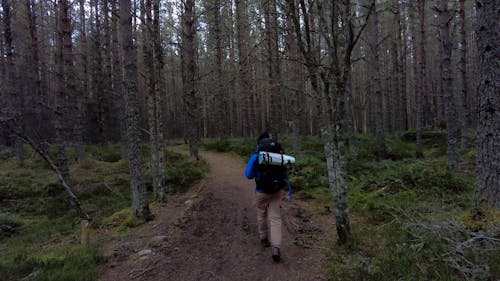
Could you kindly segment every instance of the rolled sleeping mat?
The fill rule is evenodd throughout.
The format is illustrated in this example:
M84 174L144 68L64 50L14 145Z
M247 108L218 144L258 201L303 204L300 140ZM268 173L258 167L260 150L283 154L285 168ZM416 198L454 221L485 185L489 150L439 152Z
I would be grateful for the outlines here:
M295 162L295 157L288 155L284 154L261 151L260 153L259 151L259 164L268 165L278 165L278 166L290 164L294 164Z

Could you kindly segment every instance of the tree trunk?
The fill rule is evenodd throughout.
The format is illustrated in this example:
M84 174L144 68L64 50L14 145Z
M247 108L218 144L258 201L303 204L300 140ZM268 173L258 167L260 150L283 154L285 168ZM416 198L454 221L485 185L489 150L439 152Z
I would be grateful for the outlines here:
M166 183L165 160L165 143L164 134L165 130L164 125L163 104L162 102L165 98L165 77L164 72L165 70L163 54L163 48L161 43L160 24L160 0L154 0L153 5L154 12L153 27L154 49L156 77L155 89L156 109L156 126L157 140L158 170L156 185L155 184L156 190L154 190L155 198L158 201L165 201L168 190Z
M85 142L84 138L85 114L84 110L85 98L87 94L88 87L87 72L87 54L85 22L85 17L84 12L80 11L81 30L80 28L81 36L81 44L80 49L81 55L80 59L82 64L82 70L83 74L82 81L82 85L77 86L77 75L76 68L73 63L76 61L72 52L71 38L69 38L69 46L71 46L68 50L71 54L67 59L68 67L72 70L68 72L71 73L71 85L74 102L73 112L74 124L73 130L74 138L74 144L79 160L86 158L84 146ZM80 9L84 9L84 1L80 1Z
M402 30L400 18L399 0L393 0L392 6L393 14L393 28L394 34L391 41L392 57L391 56L392 64L392 76L391 81L392 85L391 106L391 118L392 128L398 135L402 135L401 118L402 120L400 105L401 107L400 100L401 100L400 96L403 94L401 90L401 84L400 82L403 70L402 63L400 60L401 32Z
M451 67L451 62L452 44L450 36L449 24L451 17L448 10L448 0L440 0L439 15L440 32L441 36L441 42L443 50L443 55L442 59L443 71L442 75L446 117L447 133L447 152L448 164L451 168L456 169L458 168L457 142L457 135L456 112L453 85L453 75Z
M22 92L18 90L21 88L17 84L16 64L12 30L12 24L11 17L13 17L13 13L11 4L11 0L2 0L4 37L6 50L5 54L6 70L6 79L7 83L5 99L6 99L4 109L2 109L9 119L13 117L18 119L17 126L18 126L17 130L23 131L23 101ZM14 145L18 160L18 165L23 166L24 165L25 155L22 140L18 137L13 137Z
M421 135L423 127L431 125L431 106L429 100L429 95L430 93L428 85L427 76L427 71L426 32L425 26L426 14L426 0L418 0L419 12L419 30L420 34L419 49L419 55L420 59L419 64L420 88L420 100L421 100L419 109L421 113L420 115L421 119L420 133Z
M140 146L139 116L138 111L139 105L137 95L137 50L132 39L132 25L131 4L130 0L120 0L120 19L121 23L120 28L121 42L124 58L128 58L124 62L123 96L125 105L127 125L127 137L128 145L127 149L131 179L132 201L132 210L137 217L148 220L153 218L150 211L144 179L142 164L142 156Z
M190 153L192 157L199 159L198 152L198 147L200 139L200 134L199 130L200 122L200 115L199 98L197 93L198 73L198 66L196 60L197 54L196 31L197 27L196 23L195 6L195 0L186 0L184 3L182 19L182 36L181 53L184 103L186 111L188 124L187 133L187 137Z
M461 142L461 150L466 152L468 144L467 138L468 136L467 131L468 133L469 116L468 101L468 90L466 62L467 48L466 28L465 7L465 0L459 0L460 27L459 28L460 31L459 64L458 68L460 72L460 84L461 94L459 97L460 112Z
M239 120L241 115L238 109L240 104L239 98L240 96L237 91L237 82L236 84L238 78L236 66L235 49L235 44L233 28L234 24L233 5L233 0L229 1L228 15L229 13L229 24L230 28L228 32L229 48L230 71L232 75L230 79L230 91L229 120L230 136L233 137L237 135L242 135L239 124L240 124Z
M400 6L400 14L398 22L399 24L398 28L400 37L400 45L401 49L400 56L400 70L401 70L400 74L401 76L400 85L401 95L400 93L399 107L400 111L398 115L401 117L401 130L404 131L409 129L408 120L408 111L407 78L407 29L406 18L407 20L406 4L402 3Z
M145 76L147 107L150 147L150 166L153 185L153 191L156 198L158 189L162 189L159 180L159 171L161 168L159 164L159 150L157 124L157 106L159 101L156 98L156 90L157 84L156 69L153 54L153 48L154 42L152 16L152 5L151 0L141 1L141 18L144 43L142 48L144 53Z
M316 55L316 51L312 40L310 23L311 9L305 5L305 1L300 1L301 19L295 9L295 0L288 0L289 9L294 23L298 44L304 57L313 90L319 97L324 92L327 103L326 118L320 115L319 119L324 145L324 151L327 164L330 190L333 196L333 204L335 208L336 225L339 243L346 244L350 239L349 213L347 195L347 185L345 180L344 137L344 127L346 86L350 76L352 51L365 27L366 23L361 27L357 34L353 33L353 22L351 17L350 0L344 3L332 2L318 3L318 11L322 11L319 16L320 32L328 47L327 52L329 59L327 67L319 69L321 61ZM321 90L318 84L319 75L323 82ZM375 2L374 0L366 18L370 15ZM345 37L335 37L342 33ZM344 24L340 25L338 21L342 20ZM342 38L347 41L342 44ZM328 20L327 19L332 19L331 25Z
M385 126L384 121L382 101L383 98L381 82L381 68L380 70L381 62L379 52L379 26L378 13L379 12L375 11L372 16L370 24L371 30L371 34L370 38L371 40L372 62L372 80L374 84L373 93L373 109L375 114L376 140L377 138L378 148L377 153L379 159L383 159L387 157L387 150L385 142L384 134Z
M87 98L89 91L89 87L88 64L88 59L87 50L88 52L87 39L86 21L85 14L85 0L79 0L80 10L80 33L81 40L80 45L81 43L80 52L81 60L82 74L81 85L82 89L81 91L83 96ZM113 0L113 5L116 0Z
M113 58L112 90L115 95L121 95L123 90L122 89L123 72L122 51L120 47L119 38L119 30L118 26L119 14L118 6L117 5L119 0L112 0L111 3L112 16L111 21L112 52ZM124 100L123 98L118 98L116 102L120 105L117 113L119 117L119 123L120 139L123 159L127 157L127 140L126 142L127 131L126 116Z
M424 39L420 39L420 45L417 39L417 17L414 12L411 13L412 17L413 23L412 33L413 65L414 74L413 72L414 80L414 117L415 121L414 124L416 131L416 158L423 158L422 133L423 112L422 105L422 101L423 89L422 84L425 82L422 82L423 77L421 67L422 65L421 61L425 58L422 58L422 54L423 44ZM419 4L422 0L419 0ZM412 8L415 10L415 7Z
M223 69L223 46L222 33L221 4L221 0L215 0L212 7L213 13L213 30L215 42L215 59L214 64L215 68L216 90L216 110L215 114L216 118L216 127L215 125L216 132L215 136L225 139L229 136L228 122L228 118L227 114L229 110L228 105L228 98L226 94L226 88L224 84Z
M41 95L40 88L41 81L39 73L40 73L39 52L37 30L37 20L36 3L30 0L26 0L26 15L28 22L29 44L29 58L27 61L29 65L29 86L26 95L29 99L27 103L29 115L27 118L32 130L37 130L40 126L41 113L39 104L41 101L40 99Z
M275 134L280 133L283 126L281 125L282 115L282 97L280 91L281 90L279 61L278 50L278 45L276 8L276 4L275 0L265 0L263 3L264 7L265 23L265 30L266 50L268 74L267 80L269 81L267 90L269 98L270 114L267 128Z
M300 51L294 31L294 25L290 15L292 11L287 11L286 25L287 29L286 43L287 45L289 54L288 59L289 87L289 91L291 98L291 102L290 106L292 109L292 124L293 146L295 152L299 154L301 153L300 137L301 133L300 126L301 119L303 119L305 102L304 97L304 84L302 78L304 74L302 70L302 61Z
M107 141L107 133L106 129L107 119L106 117L109 112L107 93L105 89L105 78L103 54L104 49L101 42L102 38L102 25L100 16L103 14L99 12L98 0L92 0L90 4L90 9L93 13L94 17L93 42L91 73L92 88L91 90L93 99L96 107L97 121L95 125L97 130L96 142L103 143Z
M481 1L476 1L478 16L478 20L476 29L477 39L477 44L479 55L479 85L478 89L479 115L479 120L477 136L477 147L476 186L476 197L477 203L481 206L488 206L500 209L500 138L500 92L498 80L500 76L500 68L498 64L500 57L498 49L499 31L498 25L499 21L499 16L498 12L500 8L499 4L497 0L485 0Z
M110 17L109 2L112 0L102 1L103 30L103 37L104 45L103 43L104 55L104 65L100 67L104 68L104 82L103 87L106 103L108 109L104 116L105 126L105 140L108 142L115 142L119 140L119 116L116 116L115 112L119 112L120 102L115 99L114 96L112 85L109 81L112 81L113 77L113 67L112 48L111 43L112 35L110 23Z
M254 104L254 98L251 80L251 70L249 44L249 26L247 16L247 2L244 0L235 0L236 8L237 39L239 64L240 86L240 92L245 103L242 107L244 119L244 135L248 137L254 134L257 126L255 124L256 120L254 108L252 105Z
M74 75L71 35L70 10L68 0L58 0L57 7L57 31L58 29L56 60L57 86L55 124L56 134L57 161L56 170L60 176L61 180L69 192L68 200L70 205L79 212L80 204L74 195L72 197L72 183L69 172L68 159L65 154L65 150L68 140L71 140L74 127L72 127L74 116L70 110L71 104L75 97L70 96L75 92Z

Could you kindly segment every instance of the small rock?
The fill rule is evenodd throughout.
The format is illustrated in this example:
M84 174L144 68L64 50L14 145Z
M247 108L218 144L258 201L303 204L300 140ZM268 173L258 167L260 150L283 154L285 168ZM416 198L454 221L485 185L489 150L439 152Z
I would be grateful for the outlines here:
M183 203L186 205L192 205L193 204L193 200L187 200Z
M146 256L152 254L152 250L146 249L139 251L138 255L141 257Z
M152 238L149 244L153 247L158 247L162 245L163 243L163 242L167 241L168 237L167 236L159 235L161 236L156 236Z

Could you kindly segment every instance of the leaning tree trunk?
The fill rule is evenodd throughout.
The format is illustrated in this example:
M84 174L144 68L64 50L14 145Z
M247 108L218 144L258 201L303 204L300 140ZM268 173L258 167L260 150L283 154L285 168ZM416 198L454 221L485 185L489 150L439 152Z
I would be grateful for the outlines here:
M479 88L478 86L479 117L477 141L476 194L478 204L494 207L500 209L500 128L500 89L498 80L500 76L500 56L498 47L500 31L498 27L500 22L499 15L500 5L497 0L485 0L481 1L476 1L478 16L478 21L476 29L477 39L477 46L479 54Z
M441 0L439 10L438 8L442 51L443 56L442 59L442 70L443 68L442 76L445 105L446 118L447 138L447 151L448 165L454 169L458 168L457 141L457 133L456 112L453 85L453 75L451 65L452 42L451 42L449 26L451 16L448 10L448 0Z
M124 60L123 93L123 97L125 105L127 132L127 152L128 156L131 180L132 200L132 208L135 215L139 218L148 220L153 218L149 206L142 165L142 156L140 147L139 112L138 114L139 104L137 94L137 51L132 38L132 25L131 4L131 0L120 0L120 23L121 21L120 31L123 54Z

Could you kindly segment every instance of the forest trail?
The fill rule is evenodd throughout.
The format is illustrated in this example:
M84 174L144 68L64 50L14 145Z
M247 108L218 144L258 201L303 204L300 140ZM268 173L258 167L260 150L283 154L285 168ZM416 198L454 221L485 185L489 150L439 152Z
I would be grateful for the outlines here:
M169 201L168 206L159 209L155 220L141 226L127 234L111 238L103 246L107 262L100 271L99 280L107 281L122 280L233 280L239 281L254 280L325 280L322 272L325 256L324 248L333 227L332 219L313 210L307 203L295 199L293 205L287 200L282 204L283 228L282 262L278 264L272 262L270 248L263 249L258 239L254 201L254 182L246 179L244 175L245 163L236 155L208 152L203 152L201 156L210 166L210 174L189 192ZM139 252L144 249L151 250L150 254L139 257Z

